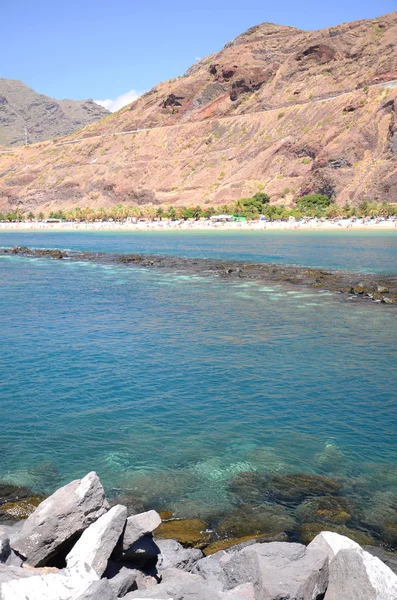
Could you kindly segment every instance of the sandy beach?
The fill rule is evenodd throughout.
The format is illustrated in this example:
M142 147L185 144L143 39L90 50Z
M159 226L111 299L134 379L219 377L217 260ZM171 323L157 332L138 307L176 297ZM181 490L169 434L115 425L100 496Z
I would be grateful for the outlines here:
M397 231L397 217L386 219L379 218L367 219L335 219L331 220L315 219L307 219L300 221L267 221L263 220L242 222L217 222L202 219L197 221L192 220L180 221L159 220L153 221L142 221L134 222L130 221L120 222L111 221L93 222L51 222L27 221L6 223L0 222L0 231L24 230L37 231L47 230L54 231L149 231L184 230L237 231L269 231L290 230L300 231L315 230L319 231L342 230L364 230Z

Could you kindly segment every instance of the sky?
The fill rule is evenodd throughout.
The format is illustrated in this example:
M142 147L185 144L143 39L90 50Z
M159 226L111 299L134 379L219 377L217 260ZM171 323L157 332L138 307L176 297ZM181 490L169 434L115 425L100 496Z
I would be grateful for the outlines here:
M250 27L266 21L306 29L319 29L358 19L373 18L397 9L396 0L336 0L326 3L321 0L307 0L301 3L294 0L265 1L253 0L201 0L195 3L184 0L159 1L153 0L1 0L1 20L0 24L1 48L0 77L20 80L39 92L57 99L93 99L102 101L110 110L115 110L132 101L140 94L162 81L181 75L197 60L221 49L223 45Z

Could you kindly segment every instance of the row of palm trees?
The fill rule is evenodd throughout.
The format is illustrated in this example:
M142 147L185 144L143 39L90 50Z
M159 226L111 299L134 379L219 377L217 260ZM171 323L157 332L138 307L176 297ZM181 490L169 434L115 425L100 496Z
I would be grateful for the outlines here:
M152 206L131 206L119 204L109 208L76 207L72 209L53 211L47 215L42 212L35 214L31 211L27 213L18 208L5 214L0 213L0 221L16 222L21 221L42 221L48 218L58 219L68 221L85 221L89 222L110 220L123 222L129 217L133 218L151 220L172 219L170 220L209 218L214 215L221 214L232 214L249 218L257 218L261 213L271 220L287 220L291 216L296 218L307 217L345 218L356 217L366 218L373 217L386 217L397 216L397 204L364 201L356 206L332 204L325 208L314 209L305 211L298 208L289 208L282 205L276 206L265 203L261 208L256 205L247 203L247 199L242 199L233 204L214 207L203 208L198 205L193 207L172 207L167 208Z

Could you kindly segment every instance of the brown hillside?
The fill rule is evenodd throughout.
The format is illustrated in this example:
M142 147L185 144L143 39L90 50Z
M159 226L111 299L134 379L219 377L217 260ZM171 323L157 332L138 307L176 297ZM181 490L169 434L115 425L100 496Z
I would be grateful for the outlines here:
M303 192L318 191L328 194L341 203L356 203L364 199L397 202L397 12L376 19L351 23L315 32L307 32L266 23L252 28L225 46L223 50L197 63L182 77L160 84L129 106L57 142L31 146L13 154L0 154L0 211L19 206L24 210L63 208L74 206L107 206L120 203L183 205L228 203L264 187L274 201L290 202ZM137 129L146 129L133 133L122 133Z

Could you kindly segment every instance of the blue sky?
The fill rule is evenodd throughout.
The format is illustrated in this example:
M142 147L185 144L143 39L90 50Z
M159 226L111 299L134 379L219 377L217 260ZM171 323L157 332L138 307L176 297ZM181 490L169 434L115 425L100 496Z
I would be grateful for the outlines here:
M317 29L357 19L370 18L396 10L395 0L334 0L325 4L322 0L263 2L255 0L202 0L198 3L177 0L165 1L107 0L2 0L0 33L2 50L0 77L22 80L37 91L59 99L72 98L114 99L128 92L133 97L131 90L145 91L160 81L182 74L195 60L218 50L227 42L251 26L266 21L295 26L304 29Z

